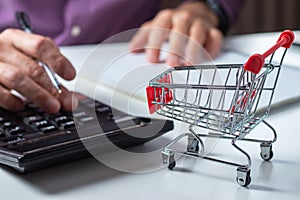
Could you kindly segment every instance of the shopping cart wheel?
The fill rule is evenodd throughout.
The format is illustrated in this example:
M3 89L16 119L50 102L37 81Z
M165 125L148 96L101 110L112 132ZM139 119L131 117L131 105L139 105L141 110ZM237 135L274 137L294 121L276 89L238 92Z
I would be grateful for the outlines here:
M247 187L250 183L251 182L250 169L246 167L241 166L237 168L237 175L236 180L238 184L244 187Z
M190 137L189 135L188 139L187 150L188 152L197 153L199 152L199 141L197 140L193 137Z
M175 161L173 162L168 165L168 169L172 170L176 165L176 162Z
M174 152L170 151L162 151L163 164L166 165L168 165L168 167L171 171L176 165L176 164Z
M261 149L261 153L260 154L263 160L268 161L272 159L273 158L272 143L264 142L260 144Z

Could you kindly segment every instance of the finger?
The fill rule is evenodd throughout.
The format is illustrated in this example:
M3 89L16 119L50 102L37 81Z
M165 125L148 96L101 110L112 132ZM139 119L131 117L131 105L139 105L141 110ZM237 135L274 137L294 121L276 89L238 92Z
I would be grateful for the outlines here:
M205 48L209 54L212 58L216 58L217 56L220 52L222 45L224 37L221 31L215 28L213 28L208 31L208 36L207 40L205 44Z
M169 30L171 27L171 18L173 14L173 11L169 10L166 9L158 13L156 17L153 21L151 25L151 28L149 28L148 38L148 42L146 52L148 61L154 63L156 63L160 61L159 56L160 58L160 53L162 44L165 42L168 36L170 31Z
M189 28L191 24L192 19L190 15L186 12L178 12L173 16L172 21L172 30L169 37L170 52L167 58L167 63L172 66L179 65L182 63L180 62L184 57L184 53L187 41L188 41L187 35L189 34Z
M9 90L13 89L17 91L24 96L30 101L32 102L45 111L49 113L55 113L59 111L60 107L61 106L59 101L47 91L30 78L22 73L22 71L16 67L1 63L0 66L0 82L3 86Z
M147 47L146 50L147 60L152 63L156 63L160 62L160 54L162 46L165 40L166 31L165 29L157 28L151 28L151 30L149 34Z
M24 101L14 95L10 93L10 91L0 85L0 97L1 95L0 102L0 106L8 110L17 111L19 111L23 109L25 105Z
M69 60L58 51L57 54L48 57L47 55L43 56L45 57L40 60L49 66L49 67L53 68L51 69L63 78L67 80L71 80L75 78L76 74L76 72Z
M65 79L69 80L75 77L76 73L70 62L60 53L58 48L53 41L49 38L34 34L29 34L17 29L7 29L2 32L2 39L12 42L10 43L19 50L31 57L32 57L46 63L48 65L58 74Z
M79 103L78 96L74 93L69 91L64 87L62 85L62 93L58 95L60 96L58 98L61 103L62 106L64 110L71 111L77 108Z
M40 85L50 92L51 94L55 93L53 85L45 71L36 61L12 47L7 45L2 45L2 47L0 53L0 58L3 62L19 68L23 73L28 75Z
M190 35L188 43L185 52L185 58L186 62L190 65L199 64L204 59L205 55L207 55L203 46L204 45L207 38L208 30L208 24L204 21L201 19L200 19L193 21L193 22L190 28Z
M148 29L146 24L141 26L135 35L134 35L129 43L129 50L134 53L144 52L144 48L147 42L149 30L149 27Z

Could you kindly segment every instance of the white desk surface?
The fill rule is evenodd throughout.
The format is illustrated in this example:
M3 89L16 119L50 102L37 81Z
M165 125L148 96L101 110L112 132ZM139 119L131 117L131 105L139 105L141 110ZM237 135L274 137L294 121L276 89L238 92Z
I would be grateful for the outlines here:
M259 154L259 144L240 143L250 155L253 163L251 172L252 182L248 188L241 187L235 182L236 167L224 165L205 160L182 157L177 161L177 167L172 171L165 168L159 169L146 173L126 173L114 170L104 165L92 158L84 159L25 175L21 175L6 167L0 166L0 183L1 199L31 199L48 200L57 199L62 200L73 199L119 199L123 200L142 199L179 199L241 199L248 200L253 199L257 200L261 199L284 200L300 199L300 152L298 148L300 141L299 129L298 125L300 116L300 101L292 104L272 110L268 120L275 128L278 133L278 141L273 145L274 157L270 162L262 161ZM221 155L241 161L239 155L232 151L229 141L219 141L211 154L223 157ZM176 135L177 127L174 131L138 148L150 149L154 146L163 145L172 134ZM250 135L260 135L265 133L266 129L262 126L258 126Z

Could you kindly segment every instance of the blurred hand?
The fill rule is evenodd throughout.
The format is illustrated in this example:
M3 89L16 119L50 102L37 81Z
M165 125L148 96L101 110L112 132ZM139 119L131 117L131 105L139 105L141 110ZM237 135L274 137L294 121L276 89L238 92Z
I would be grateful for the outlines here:
M208 7L205 2L185 2L175 9L164 9L159 12L154 19L143 24L139 30L134 36L130 42L130 51L137 53L145 50L149 62L155 63L160 62L159 55L160 57L160 50L163 43L167 41L169 42L169 48L166 63L171 66L182 65L196 64L203 55L203 47L211 57L215 58L218 54L221 48L223 40L223 35L221 31L216 28L218 24L218 18Z
M77 99L72 97L72 93L65 88L62 88L62 92L60 95L53 86L49 78L41 66L39 66L36 60L40 60L48 65L59 75L66 80L72 80L75 76L75 71L70 62L60 53L58 48L51 39L39 35L26 33L17 29L7 29L0 33L0 106L6 109L15 111L23 109L25 103L22 99L11 93L11 90L15 90L31 102L32 102L48 113L53 113L58 112L61 107L67 110L71 110L73 106L76 107L78 103Z

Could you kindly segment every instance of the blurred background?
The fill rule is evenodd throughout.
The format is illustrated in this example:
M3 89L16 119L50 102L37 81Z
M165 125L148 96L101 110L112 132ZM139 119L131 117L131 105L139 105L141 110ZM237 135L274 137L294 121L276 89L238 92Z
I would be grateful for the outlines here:
M300 30L300 12L299 14L300 6L300 0L247 0L244 6L241 11L238 19L235 24L230 30L228 34L234 34L247 33L260 32L281 31L285 29Z
M228 35L235 34L242 34L247 33L262 32L281 31L285 29L300 30L300 0L247 0L240 12L237 20L233 27L229 30ZM170 7L174 7L183 0L163 0L162 8Z

